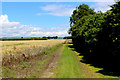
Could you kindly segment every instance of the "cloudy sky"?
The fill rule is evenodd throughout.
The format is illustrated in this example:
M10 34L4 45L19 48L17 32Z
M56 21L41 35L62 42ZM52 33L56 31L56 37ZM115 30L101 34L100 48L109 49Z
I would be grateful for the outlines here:
M2 0L5 2L2 2L2 12L0 9L0 13L3 13L0 16L0 21L1 19L0 26L2 33L0 33L0 37L34 37L51 36L60 36L58 37L68 36L68 34L67 32L69 28L69 18L73 11L76 7L77 6L84 3L89 5L90 7L95 9L95 11L100 11L105 12L111 8L107 5L111 5L115 3L113 2L9 2Z

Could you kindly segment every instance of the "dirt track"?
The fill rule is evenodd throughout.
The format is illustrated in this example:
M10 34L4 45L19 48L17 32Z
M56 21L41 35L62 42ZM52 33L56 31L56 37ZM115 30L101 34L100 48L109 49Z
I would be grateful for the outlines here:
M12 66L8 66L9 69L11 69L10 74L8 71L7 74L3 74L6 76L4 77L15 78L26 78L24 77L29 78L57 78L58 75L62 73L57 72L57 70L60 66L60 64L61 66L60 61L63 57L62 56L65 49L66 51L65 45L67 44L65 44L59 47L55 50L50 53L51 54L45 55L42 57L38 56L33 59L30 60L26 62L26 63L19 66L17 65ZM72 56L76 59L75 60L72 64L68 64L68 66L74 65L75 61L79 62L78 63L78 68L76 69L81 69L78 71L82 74L78 75L78 77L83 78L110 78L112 77L102 75L102 74L97 73L97 72L93 66L92 67L89 65L81 62L79 61L83 58L81 57L76 55L76 52L75 52L70 49L67 50L71 50L69 51L68 51L65 53L63 54L69 53L71 51L71 53L75 54ZM70 71L72 70L65 67L64 68L63 72L64 70L64 72L69 71ZM17 72L16 75L11 76L9 75L13 74L13 71L16 71ZM66 59L66 57L65 55L64 60L65 58L67 62L68 63L69 63L68 61L72 60L70 59L71 60ZM74 66L73 71L76 71L75 67L77 66ZM27 64L29 66L25 68L24 68ZM67 73L62 74L64 75ZM71 75L70 73L67 74ZM59 77L62 78L64 77ZM60 69L62 69L61 67ZM64 61L63 62L64 64Z
M56 69L58 67L59 63L58 63L60 59L62 51L64 46L62 46L62 47L55 51L54 54L54 56L53 54L51 59L52 60L50 60L48 65L46 69L41 76L41 78L49 78L54 75L54 72L52 70Z

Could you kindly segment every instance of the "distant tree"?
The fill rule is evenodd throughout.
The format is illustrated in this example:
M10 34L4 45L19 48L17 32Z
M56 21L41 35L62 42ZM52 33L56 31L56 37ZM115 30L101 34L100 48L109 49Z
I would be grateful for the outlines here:
M50 39L52 37L49 36L46 38Z
M45 36L41 37L44 38L48 38Z
M57 39L59 37L57 36L56 35L54 39Z
M70 36L66 36L62 39L72 39L72 37Z

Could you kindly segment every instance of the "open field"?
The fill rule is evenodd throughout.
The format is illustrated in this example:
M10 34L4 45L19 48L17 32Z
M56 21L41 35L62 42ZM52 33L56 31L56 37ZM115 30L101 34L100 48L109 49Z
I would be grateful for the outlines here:
M31 48L42 48L49 47L49 48L53 46L64 42L66 40L62 39L58 39L60 40L57 39L55 40L31 40L25 41L27 40L23 41L0 41L1 46L0 46L2 50L2 54L15 53L21 53L21 51Z
M58 44L62 43L66 40L62 39L58 40L57 39L55 40L35 40L21 41L0 41L2 52L2 54L15 53L20 53L22 51L26 49L33 48L40 48L51 47Z
M18 63L22 61L25 61L39 55L47 54L49 50L52 50L50 49L54 46L65 42L65 39L54 39L52 40L36 40L20 41L1 41L2 45L1 44L2 54L2 65L7 66L5 65L10 65L10 64L18 62L16 63Z

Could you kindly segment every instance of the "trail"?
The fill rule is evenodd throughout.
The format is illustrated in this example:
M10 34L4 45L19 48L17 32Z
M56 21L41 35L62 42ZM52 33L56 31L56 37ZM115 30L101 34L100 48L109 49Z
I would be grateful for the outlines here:
M55 74L53 71L55 69L59 66L59 63L58 63L60 59L61 55L61 54L63 50L64 45L58 49L52 54L55 54L51 56L53 57L51 58L48 65L40 77L43 78L49 78Z
M112 78L109 76L105 76L101 74L96 72L98 70L94 70L96 69L87 64L80 62L80 59L83 59L81 58L79 59L77 55L76 55L74 51L72 51L65 43L63 46L56 51L55 51L53 56L49 63L49 64L42 74L41 78Z
M72 44L64 44L60 46L55 48L55 47L53 48L49 54L41 56L37 56L34 58L28 61L19 63L14 66L10 67L7 68L7 67L3 69L5 77L14 78L115 78L117 77L110 76L106 76L96 72L100 69L93 68L95 67L88 65L90 64L86 64L79 61L83 59L81 58L83 57L77 56L77 52L72 50L73 49L68 46Z

